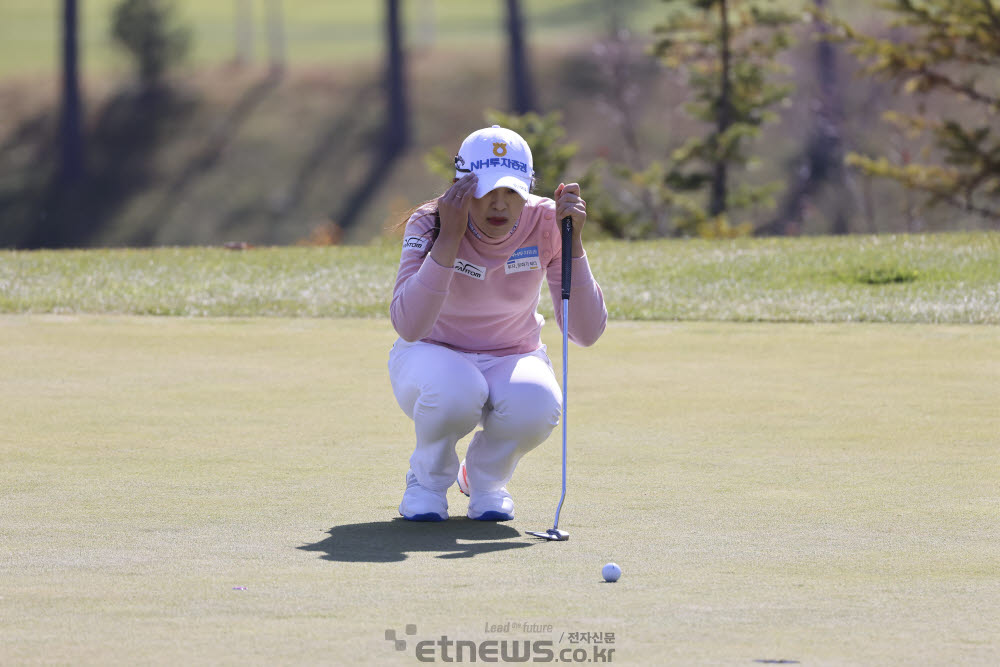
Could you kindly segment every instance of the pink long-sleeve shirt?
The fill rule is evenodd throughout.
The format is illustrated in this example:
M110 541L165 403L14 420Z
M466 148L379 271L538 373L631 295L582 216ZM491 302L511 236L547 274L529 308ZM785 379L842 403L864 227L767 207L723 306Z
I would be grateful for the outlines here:
M540 332L545 319L537 312L543 276L547 279L559 327L563 326L561 304L561 241L554 200L529 195L514 232L503 239L479 238L469 229L460 242L455 267L440 266L430 255L436 207L433 201L414 212L406 226L400 263L390 308L391 321L400 337L410 342L419 340L442 345L458 350L499 356L532 352L541 346ZM606 327L607 313L601 289L591 273L588 260L585 256L573 259L568 330L569 339L583 347L595 343Z

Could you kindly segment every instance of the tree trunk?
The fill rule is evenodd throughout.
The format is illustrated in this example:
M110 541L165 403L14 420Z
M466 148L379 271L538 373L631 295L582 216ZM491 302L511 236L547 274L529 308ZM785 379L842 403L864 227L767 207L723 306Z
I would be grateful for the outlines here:
M728 167L726 159L721 154L721 140L732 124L731 106L731 51L728 0L721 0L719 4L720 20L720 53L721 59L720 90L718 102L714 160L709 212L714 217L726 212L727 206Z
M509 40L510 84L510 93L514 111L519 114L524 114L535 109L531 71L527 51L522 13L519 0L507 0L507 24Z
M821 20L816 27L819 37L816 48L814 64L818 90L816 99L812 101L813 124L802 155L797 160L776 219L758 232L794 235L801 231L807 202L825 186L833 188L830 232L841 235L850 233L850 219L858 197L853 188L844 163L845 153L841 128L843 113L841 102L842 94L837 65L837 53L834 45L823 37L830 27ZM827 0L813 0L818 12L826 10Z
M814 130L816 149L812 161L823 165L819 172L826 175L825 180L837 189L834 205L832 228L834 234L842 235L849 233L850 197L848 192L841 127L843 113L835 47L830 41L822 38L830 29L824 21L817 27L821 37L817 45L816 60L820 89L820 112L817 116L817 124ZM827 0L815 0L815 6L820 13L826 10Z
M279 76L284 72L286 65L286 48L283 0L267 0L268 40L270 64L270 69L272 76Z
M400 11L400 0L387 0L386 7L387 69L387 125L386 140L391 150L400 150L409 142L408 108L405 81L405 55L403 47L402 29Z
M252 0L235 0L235 40L236 44L235 63L240 66L249 65L253 60L253 54L254 32Z
M63 47L62 106L60 130L61 161L59 171L60 184L69 185L78 183L82 178L84 170L83 111L79 79L78 6L77 0L63 0Z
M430 50L435 45L436 36L435 0L420 0L419 6L417 10L418 20L416 40L417 47L422 51Z

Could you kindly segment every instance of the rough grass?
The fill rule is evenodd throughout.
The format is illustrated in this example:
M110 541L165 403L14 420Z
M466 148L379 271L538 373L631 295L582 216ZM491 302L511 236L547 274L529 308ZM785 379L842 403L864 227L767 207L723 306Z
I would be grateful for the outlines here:
M1000 235L992 234L861 236L834 238L743 240L719 244L710 241L641 243L623 246L600 257L595 252L595 260L608 291L609 308L614 316L629 319L697 319L751 321L842 321L1000 323Z
M288 60L294 65L341 64L378 58L383 47L383 2L348 2L344 0L291 0L283 3ZM503 46L505 11L501 2L463 2L459 0L424 0L402 3L409 44L419 50L432 46L449 50ZM54 71L58 66L60 4L30 0L5 0L0 8L0 76ZM571 41L606 29L610 16L607 3L591 0L548 0L544 3L522 2L522 10L531 36L539 41ZM235 57L235 28L234 2L206 2L198 0L174 0L178 18L193 30L191 61L194 65L217 64ZM116 51L110 37L110 13L119 0L88 0L80 5L81 51L86 71L102 71L124 67L123 56ZM658 0L619 0L617 11L623 12L623 24L637 31L649 31L665 14ZM261 3L255 3L254 52L261 62L268 57L266 16ZM860 0L834 0L830 5L844 17L867 21L876 10Z
M588 252L593 269L604 290L611 317L615 319L838 322L849 321L1000 324L1000 233L957 234L713 241L590 242ZM0 252L0 313L77 313L223 316L386 317L399 253L396 243L387 239L373 246L268 248L237 252L216 248L183 248L18 252ZM542 298L543 314L552 314L551 302Z
M564 544L538 544L523 534L550 526L559 490L559 433L523 460L510 487L518 505L515 522L483 526L459 518L437 526L414 526L395 520L413 429L392 401L384 366L393 335L385 320L151 318L29 315L0 317L0 398L4 424L0 432L0 612L3 617L0 662L7 664L413 664L416 640L551 641L558 649L595 646L570 643L569 633L615 633L613 664L753 664L759 660L793 660L805 664L996 664L1000 652L995 621L1000 613L997 517L1000 459L995 407L1000 403L1000 328L932 325L667 323L613 322L597 346L570 352L569 490L560 525L572 535ZM602 584L599 568L610 560L624 567L621 582ZM384 637L388 628L410 642L400 653ZM453 490L449 495L453 515L462 516L466 501ZM550 324L543 335L556 350L559 334ZM518 628L521 623L552 627L537 633Z
M378 59L383 47L384 3L317 0L292 0L283 3L287 57L293 65L342 64ZM453 49L476 47L503 48L505 12L500 2L431 1L402 3L410 46ZM60 3L25 0L5 0L0 9L0 76L53 71L58 67ZM192 29L193 40L190 62L196 65L217 64L235 58L235 2L206 2L198 0L175 0L178 20ZM608 13L596 1L550 0L544 3L522 3L533 35L546 40L569 40L583 31L598 30ZM118 0L89 0L81 5L81 40L85 71L92 72L125 67L126 61L110 39L110 15ZM267 26L263 3L255 2L254 52L261 63L268 59ZM631 20L637 25L648 25L659 9L655 0L631 0L629 10L642 10Z

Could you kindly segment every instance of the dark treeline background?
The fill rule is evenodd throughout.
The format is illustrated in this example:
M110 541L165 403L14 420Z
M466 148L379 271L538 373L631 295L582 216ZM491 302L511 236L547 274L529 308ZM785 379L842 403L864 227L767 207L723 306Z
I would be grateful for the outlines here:
M192 0L61 0L37 5L0 5L0 247L27 248L111 245L363 243L379 237L410 208L447 187L448 157L467 133L496 120L525 134L533 145L542 189L561 179L583 182L596 233L625 238L909 232L1000 227L1000 84L1000 1L895 1L878 10L859 0L743 0L519 1L387 0L369 3L251 0L199 3Z

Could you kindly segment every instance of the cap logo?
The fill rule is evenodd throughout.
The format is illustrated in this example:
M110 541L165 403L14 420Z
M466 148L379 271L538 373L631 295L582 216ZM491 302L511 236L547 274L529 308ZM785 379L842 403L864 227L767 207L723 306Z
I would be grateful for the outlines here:
M498 157L504 157L507 153L507 144L503 142L493 143L493 154Z

